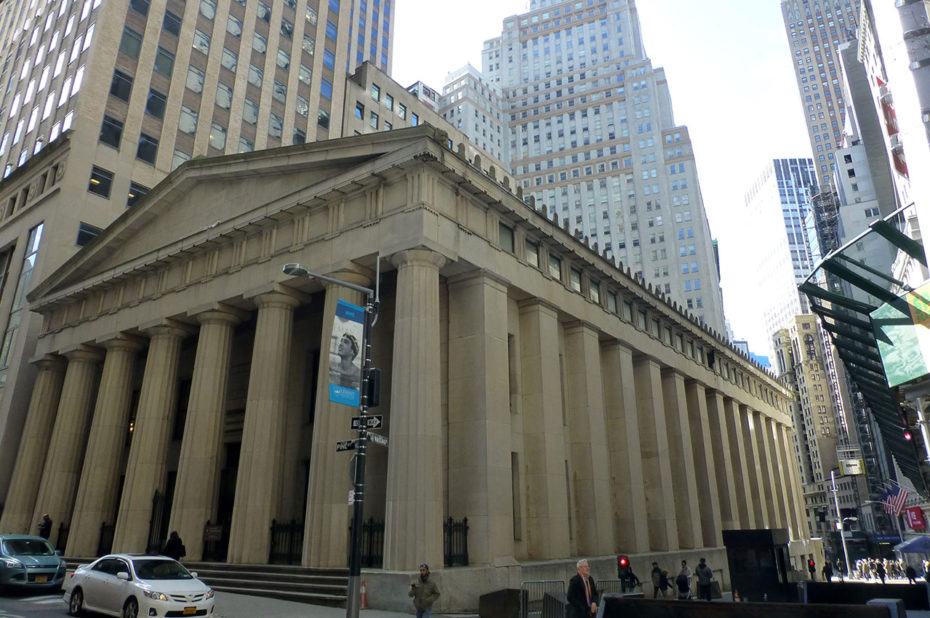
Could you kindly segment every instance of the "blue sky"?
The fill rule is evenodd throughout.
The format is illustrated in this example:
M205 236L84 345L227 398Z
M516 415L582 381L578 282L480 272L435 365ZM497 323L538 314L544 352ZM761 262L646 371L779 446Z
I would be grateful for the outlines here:
M752 273L745 272L741 246L745 246L752 224L742 218L744 195L769 158L811 156L778 0L637 0L645 47L655 66L664 66L671 91L676 122L690 127L701 188L713 235L719 240L725 310L736 338L749 339L752 351L765 354L768 347L759 310L742 284ZM393 78L405 86L419 79L440 90L447 73L469 62L480 69L482 43L500 34L503 18L527 10L527 0L470 0L460 5L467 8L452 15L453 0L396 0Z

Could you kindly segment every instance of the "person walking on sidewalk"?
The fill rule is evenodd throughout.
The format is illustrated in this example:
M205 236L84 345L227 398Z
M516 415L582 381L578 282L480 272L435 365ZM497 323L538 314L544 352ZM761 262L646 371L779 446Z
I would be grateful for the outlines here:
M437 585L429 577L430 573L428 564L419 564L419 579L412 582L408 596L413 598L413 603L416 610L416 618L429 618L431 614L431 610L433 605L440 595Z
M713 571L706 563L706 559L701 557L695 572L698 580L698 598L711 602L712 594L712 589Z
M577 574L570 579L566 598L571 609L570 618L589 618L597 614L597 604L598 594L596 585L590 575L590 567L587 560L582 559L576 563Z

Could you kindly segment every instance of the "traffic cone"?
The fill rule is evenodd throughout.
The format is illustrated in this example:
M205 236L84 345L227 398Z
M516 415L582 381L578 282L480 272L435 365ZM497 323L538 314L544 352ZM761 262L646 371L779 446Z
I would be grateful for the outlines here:
M741 602L741 599L739 594L738 589L734 589L733 598L733 602Z
M366 584L364 579L362 579L361 584L361 609L368 609L367 600Z

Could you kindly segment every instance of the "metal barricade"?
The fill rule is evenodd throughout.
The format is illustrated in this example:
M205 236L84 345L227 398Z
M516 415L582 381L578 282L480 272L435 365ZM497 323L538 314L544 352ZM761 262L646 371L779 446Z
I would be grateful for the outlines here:
M561 580L538 580L536 581L527 581L521 582L520 591L520 611L519 618L539 618L542 616L543 604L543 599L546 593L566 595L566 583Z
M605 580L594 580L600 595L607 594L640 594L644 591L642 581L635 584L627 584L624 590L623 580L615 579L609 579Z

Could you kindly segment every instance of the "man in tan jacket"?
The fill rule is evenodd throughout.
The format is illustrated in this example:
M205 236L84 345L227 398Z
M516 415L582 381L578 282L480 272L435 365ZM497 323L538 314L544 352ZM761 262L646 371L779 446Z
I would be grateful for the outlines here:
M424 563L419 565L419 579L411 583L411 587L408 596L412 597L416 612L416 618L429 618L433 604L437 600L440 595L437 585L433 581L428 578L430 574L428 565Z

